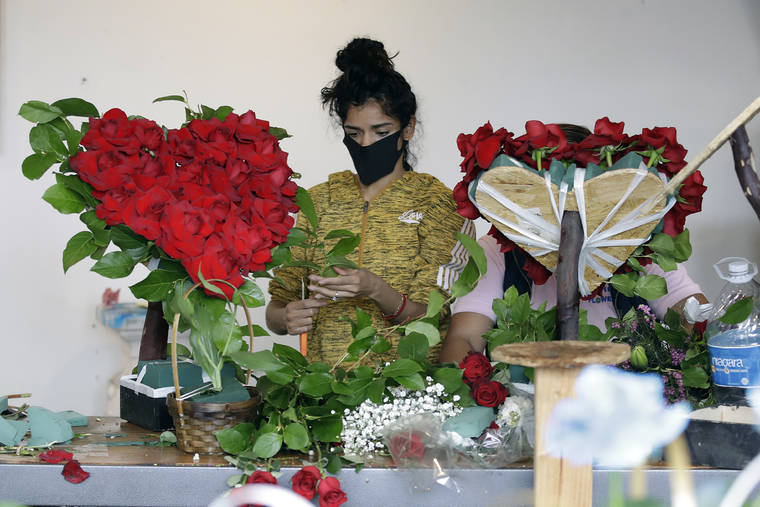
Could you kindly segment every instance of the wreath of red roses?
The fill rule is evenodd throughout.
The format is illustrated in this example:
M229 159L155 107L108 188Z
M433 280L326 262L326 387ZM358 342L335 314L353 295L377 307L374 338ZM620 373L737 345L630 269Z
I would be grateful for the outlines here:
M454 188L453 195L459 214L467 218L476 219L481 215L468 196L468 187L481 171L487 170L496 156L503 154L519 159L538 170L548 168L552 159L584 166L592 162L607 168L628 153L635 152L640 154L647 165L670 178L686 165L685 158L687 151L677 140L675 127L664 127L644 128L639 135L628 136L624 131L624 122L611 122L607 116L596 121L593 133L578 143L569 142L558 124L545 124L539 121L527 121L525 127L526 133L519 137L503 128L494 131L489 121L471 134L459 134L457 144L463 159L460 165L464 177ZM703 177L699 171L694 171L678 190L677 201L664 217L663 232L674 237L684 230L686 216L701 211L702 196L706 190ZM551 274L546 268L492 226L488 233L499 241L502 253L517 249L525 253L526 260L523 268L535 283L544 284ZM650 258L638 257L641 266L651 262ZM628 265L624 264L618 269L618 273L630 271Z
M243 276L250 272L263 270L271 258L271 248L284 242L294 221L288 213L298 211L295 201L297 186L290 178L292 171L287 163L287 154L280 149L277 138L269 133L269 123L257 118L252 110L240 115L231 112L223 119L192 120L186 127L165 131L152 120L140 118L129 119L121 109L111 109L100 118L90 118L88 130L80 144L87 149L70 158L71 168L94 189L92 195L97 199L96 214L109 225L123 224L155 244L171 257L180 261L194 281L199 281L199 269L206 279L224 280L236 288L243 284ZM214 283L230 298L235 290L225 283Z

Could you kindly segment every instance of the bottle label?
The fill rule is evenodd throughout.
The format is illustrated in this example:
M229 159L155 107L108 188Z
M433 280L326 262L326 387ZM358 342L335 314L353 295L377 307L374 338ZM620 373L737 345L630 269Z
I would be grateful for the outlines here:
M717 346L708 344L713 381L714 385L722 387L747 388L760 387L760 343L746 346Z

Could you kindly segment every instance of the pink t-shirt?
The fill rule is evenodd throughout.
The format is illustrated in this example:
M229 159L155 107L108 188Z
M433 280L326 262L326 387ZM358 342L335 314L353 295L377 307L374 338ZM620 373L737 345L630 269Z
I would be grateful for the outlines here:
M500 250L498 242L489 234L479 239L478 243L483 247L487 260L487 271L474 290L468 294L457 299L453 307L453 313L468 312L480 313L495 322L496 316L492 309L492 300L502 298L504 294L503 285L505 266L504 254ZM669 293L648 303L659 319L663 318L668 308L691 295L702 292L701 288L689 277L685 267L679 264L676 270L665 272L656 264L652 263L644 267L647 273L662 276L666 281ZM605 284L602 295L589 300L580 300L580 309L587 311L588 322L599 327L602 331L606 330L605 322L607 318L616 316L610 293L609 287ZM544 285L534 284L531 296L531 306L536 309L545 301L548 308L556 306L556 279L553 274Z

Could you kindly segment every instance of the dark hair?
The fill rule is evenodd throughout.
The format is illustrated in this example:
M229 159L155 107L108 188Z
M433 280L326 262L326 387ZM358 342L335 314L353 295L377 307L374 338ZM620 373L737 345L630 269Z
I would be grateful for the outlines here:
M573 143L578 143L587 137L592 133L588 128L580 125L571 124L567 123L558 123L557 126L562 130L566 137L568 142Z
M399 120L402 129L408 125L412 117L416 114L417 106L416 98L405 78L395 70L392 60L388 55L381 42L365 38L355 38L344 48L338 51L335 62L342 74L321 90L321 99L324 106L343 123L351 106L360 106L371 100L375 100L386 115ZM412 169L407 162L406 142L404 148L404 165L407 170Z

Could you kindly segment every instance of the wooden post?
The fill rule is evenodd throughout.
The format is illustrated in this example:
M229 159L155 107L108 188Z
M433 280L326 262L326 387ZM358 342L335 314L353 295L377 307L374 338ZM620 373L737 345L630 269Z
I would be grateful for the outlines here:
M534 367L536 436L534 455L534 502L536 507L552 507L561 506L588 507L592 505L593 486L592 465L575 466L566 458L547 455L544 434L547 419L557 403L564 398L572 397L574 383L581 367L590 364L616 364L630 358L630 347L625 344L578 341L579 301L578 261L584 238L579 212L565 210L561 224L561 233L556 274L557 282L557 323L561 341L526 343L515 343L501 346L490 352L492 358L506 363Z
M142 334L139 353L139 360L143 361L159 359L165 359L168 340L168 332L169 328L168 324L164 318L162 306L162 302L149 302Z
M760 182L753 166L753 156L747 133L744 125L742 125L731 135L730 142L733 154L735 169L742 191L760 220Z
M556 272L557 286L557 324L560 340L578 340L579 304L579 289L578 272L579 256L584 240L583 230L579 212L575 211L564 211L561 223L560 242Z

